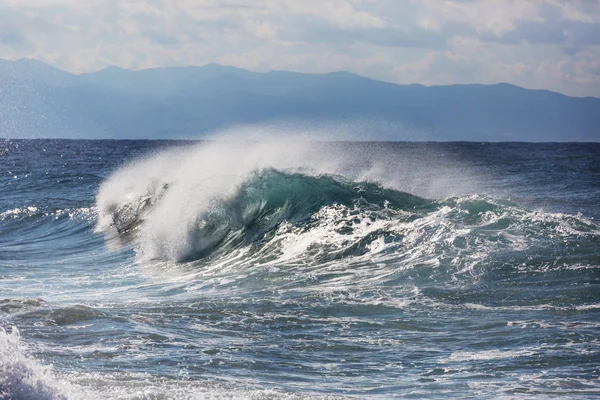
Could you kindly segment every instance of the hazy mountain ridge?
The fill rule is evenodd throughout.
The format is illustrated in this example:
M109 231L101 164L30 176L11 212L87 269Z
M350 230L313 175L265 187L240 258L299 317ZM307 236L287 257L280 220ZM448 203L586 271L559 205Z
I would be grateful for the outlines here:
M478 84L441 86L399 85L374 80L345 72L322 74L307 74L283 71L256 73L237 68L212 64L200 67L173 67L133 71L112 67L93 73L74 75L34 60L0 61L0 137L133 138L167 138L200 137L210 131L231 125L289 120L298 121L341 121L356 120L389 122L391 126L407 127L419 133L409 137L393 129L384 135L370 133L367 128L359 139L502 141L600 141L600 99L569 97L555 92L525 89L509 84L483 85Z

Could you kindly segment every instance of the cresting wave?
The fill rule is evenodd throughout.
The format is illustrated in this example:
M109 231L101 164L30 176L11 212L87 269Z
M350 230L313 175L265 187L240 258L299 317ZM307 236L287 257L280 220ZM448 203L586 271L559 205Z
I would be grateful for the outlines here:
M348 166L338 155L320 153L304 144L294 143L294 148L281 148L281 144L265 143L248 146L228 143L214 143L186 150L177 149L135 162L119 170L101 186L97 198L99 216L97 229L101 231L117 231L123 237L133 234L138 244L139 255L143 258L181 261L203 257L215 250L237 248L272 235L284 222L300 224L308 221L321 207L337 204L349 205L364 197L364 193L374 189L367 197L384 205L388 194L393 202L406 198L407 204L424 202L414 196L397 193L370 185L367 189L356 186L338 173ZM365 172L358 169L353 173Z
M507 200L472 194L450 197L433 200L403 191L403 186L414 187L416 182L391 181L380 166L375 167L356 155L351 157L331 150L319 151L309 145L296 143L294 148L268 143L245 145L226 143L214 143L185 150L170 150L126 165L103 183L97 196L98 220L97 229L122 240L133 241L140 260L193 261L209 263L230 261L240 265L290 264L321 265L342 260L347 263L395 264L404 266L435 266L448 270L451 276L458 274L477 275L477 267L492 261L518 266L535 259L536 268L551 268L588 246L591 254L600 241L600 229L596 223L581 216L530 211ZM586 265L586 259L579 257L577 264Z

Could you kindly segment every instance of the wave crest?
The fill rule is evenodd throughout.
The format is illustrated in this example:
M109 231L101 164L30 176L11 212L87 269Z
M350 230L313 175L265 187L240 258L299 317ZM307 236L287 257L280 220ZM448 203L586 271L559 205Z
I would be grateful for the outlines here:
M263 243L274 236L282 224L307 227L312 220L319 219L318 212L324 208L337 206L382 212L397 210L414 209L430 204L428 200L405 193L385 188L373 183L358 183L327 175L312 176L296 172L287 172L270 168L251 172L244 181L235 183L229 190L213 192L212 196L202 196L202 202L197 201L183 210L173 209L173 203L179 203L182 193L176 182L162 184L161 190L156 190L153 184L146 192L138 196L127 196L124 202L101 209L101 220L106 221L102 229L113 228L121 235L139 239L145 258L170 259L178 262L201 258L211 254L216 250L222 252L246 246ZM197 183L193 191L202 192L203 185L213 189L211 180ZM179 218L184 214L184 219L170 230L165 221Z

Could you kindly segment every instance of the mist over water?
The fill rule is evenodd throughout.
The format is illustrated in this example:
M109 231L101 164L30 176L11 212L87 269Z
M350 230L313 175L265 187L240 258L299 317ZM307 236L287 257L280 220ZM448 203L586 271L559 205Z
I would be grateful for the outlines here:
M600 392L597 362L600 265L599 189L600 152L596 145L316 142L299 139L253 141L230 137L221 141L198 143L19 141L3 142L4 167L1 182L11 193L0 200L0 266L0 328L0 398L317 398L464 397L597 396Z

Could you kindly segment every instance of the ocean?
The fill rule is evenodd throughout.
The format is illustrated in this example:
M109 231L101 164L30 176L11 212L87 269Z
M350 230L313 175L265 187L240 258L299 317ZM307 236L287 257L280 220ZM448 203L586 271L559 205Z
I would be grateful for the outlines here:
M302 140L129 141L33 140L0 140L0 399L314 399L465 398L599 398L600 387L600 143L460 143L318 142Z

